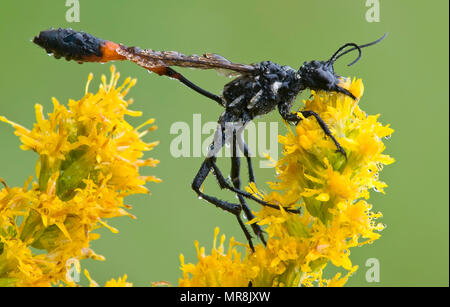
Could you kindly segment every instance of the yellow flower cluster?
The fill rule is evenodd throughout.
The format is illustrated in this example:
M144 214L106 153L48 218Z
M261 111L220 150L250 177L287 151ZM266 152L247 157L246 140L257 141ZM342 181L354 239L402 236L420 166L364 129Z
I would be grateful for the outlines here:
M216 287L220 286L225 287L230 287L240 285L248 285L249 280L248 276L249 272L248 268L245 264L241 262L241 255L235 247L238 245L243 245L231 238L228 250L226 254L224 245L225 235L221 236L220 244L217 248L217 239L220 229L216 227L214 235L214 241L211 255L205 255L205 251L204 247L200 248L197 240L195 244L199 261L197 265L189 264L185 264L183 255L180 255L181 267L183 274L183 279L180 279L179 285L183 287Z
M254 253L247 252L242 259L236 250L236 243L232 243L225 255L222 244L218 249L214 246L211 256L198 253L198 265L182 263L183 276L178 283L182 286L247 286L250 281L252 286L342 286L356 270L349 257L350 248L370 243L379 238L383 225L375 221L382 214L372 212L367 200L371 189L382 192L386 184L378 180L383 165L391 164L394 159L382 153L385 148L382 139L391 135L394 130L377 122L378 116L368 116L359 107L358 102L363 93L363 81L346 79L340 84L358 98L357 102L346 95L332 92L312 92L312 99L305 101L305 109L316 112L327 124L336 138L346 151L347 157L336 151L336 147L330 138L326 137L314 117L305 118L285 136L280 136L279 140L283 147L283 157L276 162L277 182L269 183L272 191L267 194L259 192L254 185L247 186L247 191L268 202L280 204L280 210L264 207L256 214L256 218L248 223L264 224L268 237L267 246L257 245ZM331 279L323 279L323 270L330 261L334 266L344 268L348 273L342 277L340 273ZM281 207L299 207L303 213L299 215L286 212Z
M127 276L126 273L123 277L119 277L117 280L113 278L106 282L104 287L133 287L133 283L127 282ZM89 287L99 287L98 283L94 280L91 277L88 271L86 270L83 272L89 281Z
M109 226L105 219L122 216L135 217L126 211L130 206L124 203L124 196L137 193L148 193L146 182L160 182L155 176L142 176L139 172L141 167L146 166L155 167L158 161L150 158L143 159L144 152L152 150L158 142L146 143L141 139L146 133L155 129L152 118L135 129L125 119L125 115L140 117L141 113L129 110L128 106L132 103L131 99L125 100L125 96L136 81L129 78L121 85L117 85L119 74L111 67L112 78L108 81L104 75L97 94L88 93L88 86L94 75L90 74L84 97L77 101L70 100L67 108L53 98L54 111L46 118L41 105L36 105L36 122L33 129L29 130L1 116L0 120L10 124L15 128L15 133L22 141L21 149L35 151L39 156L36 170L37 182L32 182L32 177L26 182L24 187L9 187L2 181L5 186L0 192L0 285L33 286L48 286L62 282L67 285L76 285L68 273L69 265L74 265L80 271L78 260L88 258L103 260L102 256L96 254L89 247L91 240L98 239L99 235L91 231L102 226L108 227L113 233L118 231L114 228ZM125 279L120 279L115 283L125 283Z

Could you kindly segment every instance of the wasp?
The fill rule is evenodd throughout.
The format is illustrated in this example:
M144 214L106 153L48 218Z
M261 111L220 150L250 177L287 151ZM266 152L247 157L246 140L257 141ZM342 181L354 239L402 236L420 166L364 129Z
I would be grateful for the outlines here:
M282 118L287 122L296 124L304 118L314 117L327 137L333 141L336 147L336 151L346 157L346 152L333 135L327 125L316 112L305 110L292 113L291 108L297 96L306 89L313 90L332 91L344 94L354 99L354 95L341 86L341 77L334 72L334 64L341 56L356 50L359 56L347 66L355 64L361 57L363 48L377 44L386 37L387 33L375 41L365 44L347 43L341 46L328 60L320 61L315 60L304 62L298 70L269 61L265 61L250 65L234 63L217 54L207 53L201 55L187 55L174 51L158 51L127 46L98 38L85 32L59 28L42 31L32 41L57 58L63 57L67 60L73 60L79 63L88 62L131 61L151 72L177 80L198 93L218 103L224 110L218 120L218 126L206 157L191 184L198 197L236 216L252 251L254 251L252 236L243 221L242 214L249 220L255 218L245 199L252 200L264 206L279 209L279 205L266 202L241 189L240 164L240 156L238 149L244 154L248 167L248 181L254 184L255 178L250 153L243 137L243 131L246 125L256 117L267 114L277 109ZM172 68L174 66L201 69L214 69L234 77L234 79L225 85L221 95L216 95L194 84ZM202 185L211 171L216 178L220 188L229 190L237 196L239 203L232 203L202 192ZM216 164L216 155L225 144L230 144L232 149L230 180L226 178ZM261 226L254 223L250 225L255 235L266 245L266 241ZM284 210L298 215L299 210L290 208Z

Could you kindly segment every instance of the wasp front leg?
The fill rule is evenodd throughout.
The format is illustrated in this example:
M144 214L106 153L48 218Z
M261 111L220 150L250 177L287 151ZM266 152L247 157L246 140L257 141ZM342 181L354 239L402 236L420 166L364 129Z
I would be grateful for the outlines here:
M300 111L301 114L306 118L313 116L316 120L323 131L324 131L325 135L331 138L337 148L337 152L341 152L347 160L347 156L345 151L343 148L333 135L328 126L324 121L318 114L313 111ZM279 104L278 106L279 112L283 119L288 122L293 123L297 125L303 118L297 115L297 113L291 113L290 108L290 104Z

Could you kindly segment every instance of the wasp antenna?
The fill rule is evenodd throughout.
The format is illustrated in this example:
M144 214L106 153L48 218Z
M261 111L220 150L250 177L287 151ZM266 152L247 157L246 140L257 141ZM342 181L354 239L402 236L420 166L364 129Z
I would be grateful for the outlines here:
M345 49L341 47L333 56L332 59L334 58L333 62L335 61L344 55L357 49L358 49L359 53L359 54L358 58L349 64L347 65L350 66L354 64L360 59L361 55L361 49L367 47L372 46L380 42L386 38L388 34L388 32L386 32L383 36L376 40L372 42L366 44L360 45L353 44L354 48L349 49L339 54L338 53L343 49Z
M351 46L355 47L349 50L353 50L357 49L359 53L358 57L352 62L349 64L347 65L349 66L353 65L355 63L361 58L362 52L360 48L356 43L347 43L340 47L332 56L328 61L331 64L333 64L338 58L342 56L342 54L339 54L341 51L350 46ZM350 51L347 51L344 53L348 52Z

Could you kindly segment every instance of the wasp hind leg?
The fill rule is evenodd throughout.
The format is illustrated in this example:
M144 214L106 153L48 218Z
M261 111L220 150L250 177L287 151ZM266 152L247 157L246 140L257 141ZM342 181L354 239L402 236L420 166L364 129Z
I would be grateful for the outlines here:
M177 80L179 81L193 90L202 95L219 103L219 105L223 106L223 103L222 98L212 93L201 88L190 81L181 74L169 67L163 67L163 68L156 72L160 75L164 75Z

